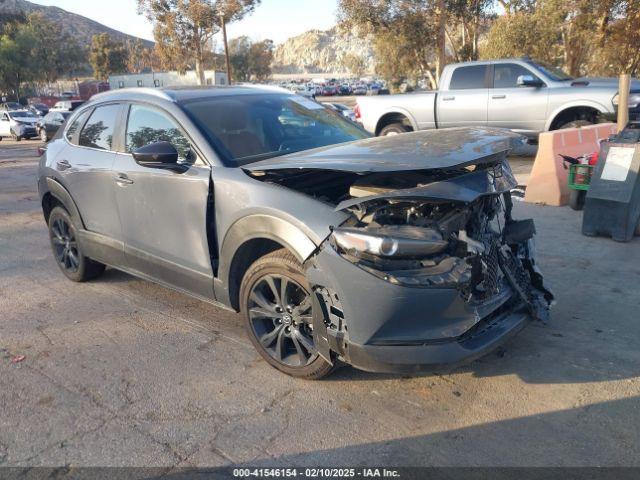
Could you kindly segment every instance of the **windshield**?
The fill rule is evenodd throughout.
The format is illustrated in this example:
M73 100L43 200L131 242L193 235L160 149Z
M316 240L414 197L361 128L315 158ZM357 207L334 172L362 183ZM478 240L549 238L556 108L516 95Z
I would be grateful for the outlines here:
M559 68L546 64L542 62L535 61L531 61L527 63L535 66L545 74L550 80L555 81L568 81L574 79Z
M10 112L9 115L13 118L37 118L37 116L31 112L29 111L21 111L17 112Z
M371 137L368 133L336 112L328 109L312 100L295 95L279 94L250 94L248 95L225 96L191 100L182 104L183 108L209 138L218 151L232 164L241 165L272 157L334 144L342 143Z

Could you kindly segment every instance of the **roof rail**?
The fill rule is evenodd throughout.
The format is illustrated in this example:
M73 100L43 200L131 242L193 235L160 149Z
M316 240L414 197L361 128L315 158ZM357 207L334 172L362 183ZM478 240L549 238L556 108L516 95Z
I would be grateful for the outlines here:
M98 93L92 96L91 100L99 99L103 97L107 97L119 93L140 93L154 96L170 101L176 101L167 92L155 88L135 87L127 88L114 90L110 90L103 92Z

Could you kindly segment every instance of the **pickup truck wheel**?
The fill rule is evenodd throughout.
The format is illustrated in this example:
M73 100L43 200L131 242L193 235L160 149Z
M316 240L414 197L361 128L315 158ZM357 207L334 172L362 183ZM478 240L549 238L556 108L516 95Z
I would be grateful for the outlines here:
M48 225L51 247L58 266L66 277L75 282L83 282L94 278L103 273L106 266L85 256L77 240L77 231L67 211L61 207L55 207L50 213Z
M570 193L570 198L569 202L570 206L573 210L579 211L583 209L587 192L583 190L574 190L572 189Z
M260 354L270 365L291 376L317 381L332 372L333 366L319 356L314 344L313 336L311 290L299 262L289 251L283 249L271 253L257 260L248 270L243 279L240 291L241 306L246 330L251 341Z
M592 125L593 123L587 120L573 120L575 121L568 122L560 126L559 129L562 129L577 128L585 126Z
M409 132L413 129L401 123L393 123L386 126L381 130L379 135L381 136L396 135Z

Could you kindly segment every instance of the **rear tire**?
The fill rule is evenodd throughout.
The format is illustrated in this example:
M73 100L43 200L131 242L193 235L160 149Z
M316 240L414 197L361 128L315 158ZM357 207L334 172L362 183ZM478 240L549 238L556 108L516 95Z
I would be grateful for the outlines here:
M594 123L587 120L574 120L569 122L568 122L560 126L559 129L577 128L586 126L591 125Z
M75 282L83 282L97 277L103 273L105 269L105 265L95 261L84 255L78 242L77 230L68 213L64 208L58 206L53 209L50 214L48 223L49 227L50 242L56 263L66 277Z
M379 136L383 136L394 135L405 133L412 131L411 127L407 127L407 126L401 123L393 123L386 126L380 131Z
M569 203L571 208L576 211L583 210L587 191L581 190L575 190L571 189Z
M251 341L261 356L273 367L291 376L311 380L319 380L332 372L334 367L318 355L313 339L311 292L310 286L297 259L285 248L263 256L251 265L243 278L240 290L240 304L246 330Z

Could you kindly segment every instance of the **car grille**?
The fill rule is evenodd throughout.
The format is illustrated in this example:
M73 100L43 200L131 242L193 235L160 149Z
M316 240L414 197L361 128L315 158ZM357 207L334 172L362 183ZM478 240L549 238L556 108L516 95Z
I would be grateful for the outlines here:
M472 277L470 283L465 286L461 291L462 296L468 301L473 303L486 301L496 295L502 282L503 277L498 256L498 245L497 241L491 241L488 252L477 256L471 260L472 266Z

